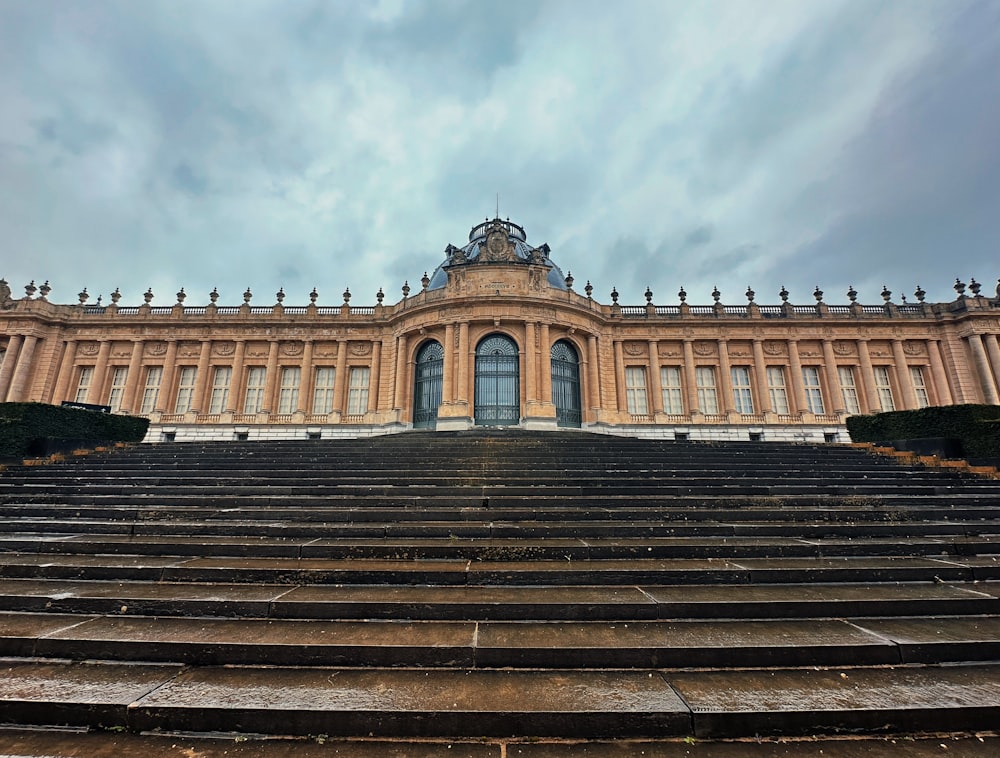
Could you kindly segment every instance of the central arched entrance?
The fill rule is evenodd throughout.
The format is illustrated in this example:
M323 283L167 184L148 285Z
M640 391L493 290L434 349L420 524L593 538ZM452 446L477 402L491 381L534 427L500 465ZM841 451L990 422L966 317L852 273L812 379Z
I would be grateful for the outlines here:
M476 349L475 368L475 391L474 412L476 425L516 425L520 422L519 371L519 361L517 345L508 337L501 335L491 335L480 342Z
M565 341L561 340L552 345L551 352L552 401L556 408L557 425L561 427L580 427L582 419L581 404L579 360L577 352L573 346Z
M439 408L442 398L443 367L444 351L442 345L435 341L429 341L417 352L415 374L413 423L414 428L435 428Z

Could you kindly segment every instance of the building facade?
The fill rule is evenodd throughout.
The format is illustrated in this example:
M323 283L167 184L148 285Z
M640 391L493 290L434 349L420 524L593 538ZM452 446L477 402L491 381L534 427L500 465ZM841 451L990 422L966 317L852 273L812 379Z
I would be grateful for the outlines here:
M240 306L219 306L215 290L206 306L189 306L181 289L173 306L153 307L151 290L140 306L120 306L117 290L109 305L87 305L85 290L75 306L49 302L49 285L25 287L26 297L14 299L5 281L0 289L0 400L99 404L152 419L148 440L276 439L367 436L415 428L458 430L481 426L513 426L537 429L577 428L606 433L670 438L847 441L844 420L848 415L958 403L1000 403L1000 296L982 296L980 284L956 282L955 301L928 304L918 288L916 303L895 304L886 290L880 305L861 305L852 289L848 305L827 305L818 289L812 305L792 305L782 289L780 305L759 305L748 288L745 305L724 305L717 290L711 305L689 305L681 289L678 305L656 305L648 289L645 305L620 305L613 290L610 304L596 301L589 281L580 293L549 257L549 246L531 247L522 226L497 218L474 226L464 247L447 247L445 261L413 291L405 284L400 301L386 305L380 289L375 306L351 306L348 291L341 306L319 306L314 289L306 306L286 306L280 290L273 305L254 306L248 289Z

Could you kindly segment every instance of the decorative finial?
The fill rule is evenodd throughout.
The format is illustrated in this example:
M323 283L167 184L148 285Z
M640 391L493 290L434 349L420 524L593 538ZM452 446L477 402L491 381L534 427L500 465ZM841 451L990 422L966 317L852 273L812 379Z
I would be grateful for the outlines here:
M568 272L565 278L565 284L568 289L572 289L573 283L574 283L574 279L571 273L572 272Z
M817 302L817 303L821 303L823 298L824 292L816 284L813 295Z
M344 304L348 304L351 298L351 294L349 290L349 288L345 288L345 290L343 294Z
M402 287L402 291L404 299L408 297L411 289L407 279ZM423 288L426 289L426 284ZM426 272L424 277L426 279Z
M46 299L52 288L51 287L48 280L47 279L39 289L42 300Z
M384 293L381 286L376 294L377 304L382 305L384 298Z
M25 287L25 292L29 298L33 297L37 289L37 288L33 279Z
M682 285L679 290L677 294L679 299L681 303L686 303L687 293Z
M966 285L957 278L953 287L958 295L958 298L963 298L965 293Z
M914 295L917 299L919 303L923 303L925 300L926 292L921 288L918 283L916 290L914 291Z
M183 304L186 297L186 294L182 286L176 294L178 304Z
M144 294L144 300L147 305L155 298L154 294L150 286Z
M755 291L748 285L745 295L749 303L753 303L755 295Z
M648 285L644 294L647 304L652 304L653 293Z
M426 290L428 287L430 282L430 278L428 276L426 270L421 279L422 290Z
M584 290L587 297L590 298L592 297L593 287L588 279L587 281Z
M974 296L978 298L981 290L981 284L974 279L974 277L970 277L969 288L972 292Z
M318 293L316 288L314 287L311 291L309 295L310 303L314 306L318 298Z
M213 289L210 294L210 302L214 305L217 301L219 297L219 293L218 292L217 287L213 287Z
M610 294L613 304L617 304L618 302L619 294L616 288L614 286Z
M858 293L851 284L847 293L849 300L852 304L856 302Z
M110 298L113 304L117 305L122 296L118 287L111 293Z
M888 289L886 285L883 285L883 289L881 295L886 304L890 303L892 292Z
M779 296L782 302L783 303L787 303L790 294L783 284L779 292Z
M99 294L99 295L96 302L97 307L101 307L103 298L103 294Z
M250 287L248 286L246 290L243 294L244 303L249 305L253 295Z
M80 305L84 305L87 300L89 299L89 295L85 286L78 295Z
M720 303L721 293L715 285L712 292L712 296L715 303Z
M286 296L283 290L283 287L279 287L279 290L276 294L276 300L279 305L283 304L283 300L284 300Z

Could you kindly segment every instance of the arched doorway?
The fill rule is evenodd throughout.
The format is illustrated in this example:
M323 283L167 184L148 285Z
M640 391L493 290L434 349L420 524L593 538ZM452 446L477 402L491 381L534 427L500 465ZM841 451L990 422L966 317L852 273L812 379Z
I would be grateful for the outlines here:
M557 425L561 427L580 427L582 419L579 362L577 351L570 343L561 340L552 345L551 353L552 401L556 407Z
M439 408L442 398L443 365L444 353L442 345L434 340L423 345L418 352L416 358L413 421L414 428L435 428Z
M508 337L501 335L492 335L482 340L477 347L475 362L475 391L474 412L476 425L517 425L520 421L519 372L518 346Z

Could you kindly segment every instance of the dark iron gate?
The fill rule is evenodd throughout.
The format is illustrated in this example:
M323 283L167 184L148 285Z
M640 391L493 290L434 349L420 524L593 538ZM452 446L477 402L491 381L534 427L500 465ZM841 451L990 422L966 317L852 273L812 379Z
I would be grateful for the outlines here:
M442 398L443 365L444 351L440 343L432 341L425 344L418 352L416 359L413 424L414 428L435 428L439 408Z
M551 348L552 401L556 407L557 425L561 427L580 427L582 419L579 362L577 352L568 342L558 341Z
M502 425L517 425L520 421L519 375L519 359L517 345L510 338L500 335L494 335L484 339L477 347L475 363L475 397L474 412L476 424L489 426Z

